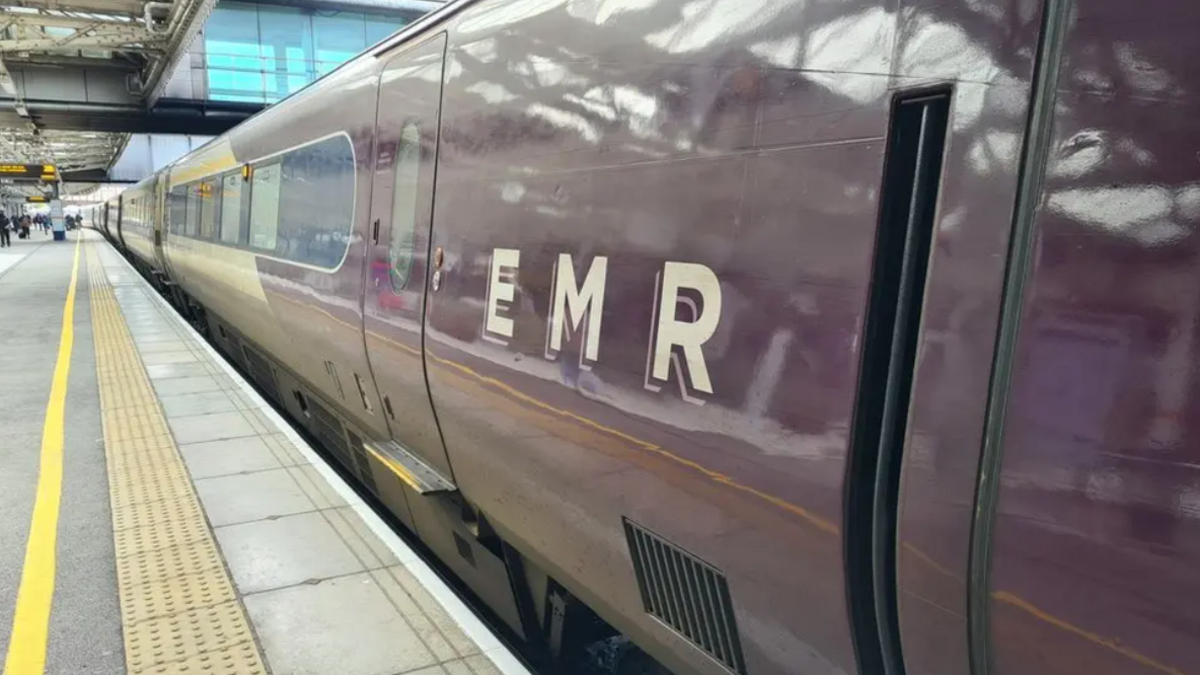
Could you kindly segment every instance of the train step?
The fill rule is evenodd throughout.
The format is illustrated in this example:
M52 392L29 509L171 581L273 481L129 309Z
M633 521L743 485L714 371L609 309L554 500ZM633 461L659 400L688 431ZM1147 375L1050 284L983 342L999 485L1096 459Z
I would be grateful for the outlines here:
M395 441L375 442L369 441L362 444L365 449L390 468L410 487L420 494L457 491L457 487L454 483L413 453Z

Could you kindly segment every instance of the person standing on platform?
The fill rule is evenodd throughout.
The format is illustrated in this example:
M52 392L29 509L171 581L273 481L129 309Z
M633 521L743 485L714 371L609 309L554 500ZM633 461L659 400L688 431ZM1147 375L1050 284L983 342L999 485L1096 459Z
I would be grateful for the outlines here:
M0 247L11 247L10 224L8 217L0 210Z

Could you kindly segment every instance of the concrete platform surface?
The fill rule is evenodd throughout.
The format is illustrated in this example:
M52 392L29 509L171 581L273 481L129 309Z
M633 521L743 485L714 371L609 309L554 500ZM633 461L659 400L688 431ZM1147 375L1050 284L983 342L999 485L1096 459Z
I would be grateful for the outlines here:
M526 669L413 551L370 509L285 421L160 298L98 234L70 232L68 242L18 241L0 253L0 479L0 628L0 657L7 675L54 673L270 673L274 675L527 674Z

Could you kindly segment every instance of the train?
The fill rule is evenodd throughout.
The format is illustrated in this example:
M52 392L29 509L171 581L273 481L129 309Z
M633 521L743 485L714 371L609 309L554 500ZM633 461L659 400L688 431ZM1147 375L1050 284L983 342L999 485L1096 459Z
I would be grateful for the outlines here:
M718 675L1170 674L1200 672L1200 380L1197 376L1200 267L1199 90L1191 37L1200 9L1190 3L1046 0L800 2L795 0L455 0L85 215L131 263L508 629L560 672L578 672L576 653L615 643L612 672Z

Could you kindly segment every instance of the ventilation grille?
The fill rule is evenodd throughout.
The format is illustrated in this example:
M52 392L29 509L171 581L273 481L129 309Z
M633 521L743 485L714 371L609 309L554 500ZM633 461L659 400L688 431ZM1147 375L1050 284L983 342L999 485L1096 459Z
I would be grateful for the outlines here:
M341 421L313 397L308 397L310 419L313 423L310 428L322 446L328 451L334 454L340 462L351 471L355 472L355 466L346 442Z
M347 428L347 434L349 439L350 447L358 468L357 472L358 476L372 494L378 494L369 462L364 451L362 439L355 433Z
M240 369L245 370L245 361L243 348L239 340L236 335L230 334L225 346L225 352L237 365Z
M726 579L718 570L660 537L624 518L624 525L645 611L673 629L735 673L745 675L745 665Z
M269 362L254 350L244 345L243 350L246 360L247 369L256 383L276 401L280 400L279 394L273 371Z

